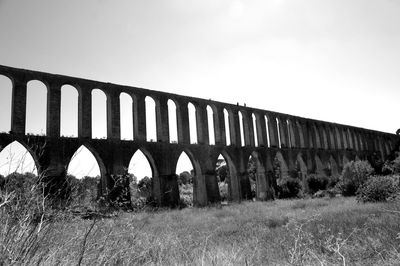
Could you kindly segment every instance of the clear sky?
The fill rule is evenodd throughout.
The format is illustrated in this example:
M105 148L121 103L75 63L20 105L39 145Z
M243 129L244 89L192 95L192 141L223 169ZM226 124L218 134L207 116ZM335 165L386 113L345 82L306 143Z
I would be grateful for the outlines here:
M173 0L112 0L34 0L0 0L0 64L16 67L68 75L121 84L234 103L311 118L346 124L393 133L400 127L400 122L397 117L400 92L400 1L392 0Z

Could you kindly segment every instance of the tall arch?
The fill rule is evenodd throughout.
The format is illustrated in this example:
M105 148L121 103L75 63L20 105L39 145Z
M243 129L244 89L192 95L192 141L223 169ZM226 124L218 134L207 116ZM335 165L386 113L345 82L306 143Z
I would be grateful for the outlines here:
M106 95L102 90L98 89L93 89L92 92L92 138L99 138L97 139L107 138L107 109L106 111L107 103L107 99Z
M128 169L128 173L133 175L135 178L136 182L138 182L144 178L146 177L151 178L153 177L153 168L148 158L143 151L144 150L138 149L132 156L129 163Z
M175 102L173 100L169 99L167 102L168 107L169 131L170 139L170 143L178 143L178 136L177 117L177 110Z
M0 75L0 90L2 93L0 99L0 113L2 114L0 117L0 132L9 132L11 129L11 120L12 112L11 114L12 92L12 81L7 77L3 75Z
M280 127L280 122L278 118L276 118L275 121L277 130L278 146L280 149L282 146L281 136Z
M254 143L255 147L258 147L259 146L258 139L257 123L257 121L256 117L254 113L252 113L253 130L254 134L253 133L254 139Z
M234 201L239 201L240 199L239 189L238 182L238 176L236 168L231 158L226 151L222 151L219 155L217 159L216 166L216 172L221 200Z
M208 131L209 140L209 144L211 145L215 145L215 136L214 119L214 111L210 105L207 105L207 109L206 107L207 113Z
M265 124L266 126L266 130L267 146L268 148L271 147L270 138L270 133L268 119L267 115L264 115Z
M149 96L145 96L145 102L146 122L146 141L151 142L156 142L157 140L157 135L156 114L156 104L153 98Z
M91 148L85 145L81 145L75 152L70 159L67 166L67 173L74 176L79 179L80 179L86 176L94 177L98 177L105 176L106 171L103 163L98 154Z
M229 114L226 108L223 109L224 117L225 132L226 142L226 146L230 146L231 145L230 130L229 118Z
M121 135L121 139L129 140L133 140L133 100L132 98L129 94L122 92L119 97L120 103L120 123Z
M266 177L266 173L265 168L261 161L260 155L254 150L249 157L248 172L248 179L250 183L251 199L256 200L266 200L272 198L272 193L270 189L268 181ZM248 198L246 191L242 191L244 192L244 198ZM242 186L243 190L246 189Z
M337 149L342 149L343 147L342 145L340 133L338 128L336 127L334 128L336 137Z
M61 88L61 93L60 126L60 136L73 137L78 137L78 103L79 95L78 90L74 87L70 85L63 85Z
M9 144L0 151L0 175L6 176L15 172L23 174L29 172L27 173L32 173L36 175L40 174L40 166L38 162L38 159L34 153L27 147L21 143L17 141L13 141L13 142Z
M240 136L241 145L239 146L243 146L242 147L246 145L245 141L244 130L243 115L241 111L238 111L239 122Z
M313 134L315 141L315 148L320 149L318 148L322 148L321 141L319 133L315 124L312 125Z
M191 144L196 144L198 143L197 128L196 112L196 108L193 103L189 102L188 104L189 120L190 141Z
M27 83L27 89L26 112L26 128L25 132L29 134L42 135L46 135L46 128L47 106L47 89L46 85L42 82L37 80L32 80Z

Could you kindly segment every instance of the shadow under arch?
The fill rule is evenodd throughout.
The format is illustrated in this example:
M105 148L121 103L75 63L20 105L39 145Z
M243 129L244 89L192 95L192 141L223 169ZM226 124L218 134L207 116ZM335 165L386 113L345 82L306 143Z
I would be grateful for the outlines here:
M180 158L183 153L188 157L193 167L194 174L193 179L193 205L196 206L202 206L207 204L209 199L208 200L207 194L206 183L204 175L203 175L200 163L189 149L185 148L179 154L175 161L174 166L173 173L175 173L178 162ZM179 190L177 186L177 182L176 177L174 181L175 183L176 181L176 187L175 189L178 189L178 193L179 195ZM175 186L175 185L173 185L172 190L173 190Z
M19 166L20 167L22 168L21 164L23 164L25 159L25 156L28 155L33 162L34 170L36 170L36 175L41 176L45 173L44 172L39 162L39 158L38 158L37 154L40 154L40 145L35 145L31 147L24 142L20 140L9 141L11 142L1 143L5 146L4 147L0 147L0 153L6 152L7 149L11 149L13 146L17 146L16 147L18 154L17 158L19 158L17 164L16 168L17 170ZM15 155L11 154L10 162L7 164L11 167L12 162L13 158L11 157ZM15 170L8 174L10 174L13 172L18 172ZM30 171L24 171L20 173L28 172ZM9 150L10 154L13 151ZM24 154L21 153L26 153Z
M228 170L227 180L228 186L228 201L235 201L239 202L241 198L240 193L238 176L237 169L231 157L226 150L222 150L219 154L217 158L217 161L219 156L222 156L226 163Z

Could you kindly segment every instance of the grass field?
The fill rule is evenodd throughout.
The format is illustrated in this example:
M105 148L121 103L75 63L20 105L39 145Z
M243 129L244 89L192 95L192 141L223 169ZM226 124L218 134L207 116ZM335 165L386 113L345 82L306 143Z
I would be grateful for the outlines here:
M271 202L247 202L226 206L217 206L205 208L189 208L181 210L163 210L155 212L131 213L122 213L117 217L111 219L83 220L79 218L71 218L46 225L35 239L38 244L17 264L64 265L133 265L137 264L158 265L347 265L400 265L400 205L396 203L364 204L359 203L353 198L339 198L330 199L278 200Z

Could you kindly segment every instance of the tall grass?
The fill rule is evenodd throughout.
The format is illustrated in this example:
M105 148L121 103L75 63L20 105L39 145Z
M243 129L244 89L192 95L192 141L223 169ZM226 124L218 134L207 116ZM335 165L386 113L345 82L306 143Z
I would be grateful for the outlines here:
M400 206L395 203L358 204L354 198L335 198L331 199L279 200L272 202L248 202L226 206L218 206L203 208L189 208L181 210L160 210L156 212L122 213L117 217L108 219L84 220L77 217L51 221L37 235L34 248L30 249L27 256L20 256L18 260L14 260L14 264L65 265L140 265L144 264L157 265L317 265L390 265L400 264ZM2 251L1 257L6 264L13 264L7 257L7 252ZM6 239L1 237L2 245Z

